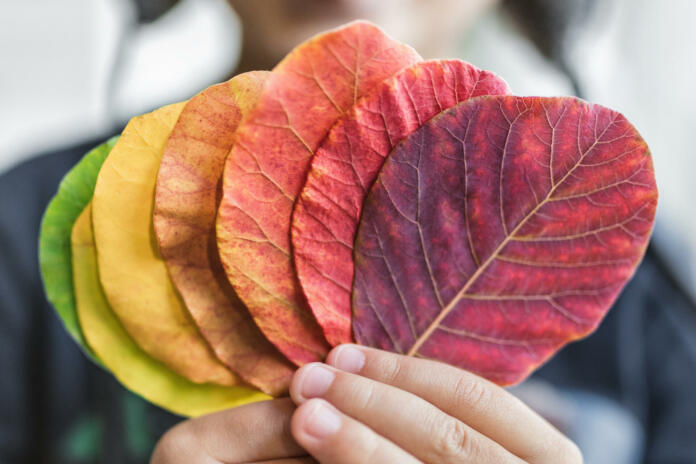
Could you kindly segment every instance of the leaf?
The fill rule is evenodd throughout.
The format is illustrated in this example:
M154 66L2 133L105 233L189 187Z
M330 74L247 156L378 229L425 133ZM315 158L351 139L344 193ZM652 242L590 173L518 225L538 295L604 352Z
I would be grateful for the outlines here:
M507 84L494 74L457 60L419 62L385 81L363 98L333 127L313 158L307 180L295 205L292 223L293 255L299 281L310 306L331 345L351 342L351 307L350 294L353 278L353 245L364 200L386 157L401 140L437 114L461 101L481 95L508 93Z
M70 236L73 225L81 212L91 200L97 175L104 160L116 142L117 136L90 151L68 172L61 182L58 191L49 204L42 219L39 241L39 261L42 278L46 294L68 332L93 361L100 363L85 340L77 319L73 286L71 262Z
M152 223L155 183L164 145L185 103L178 103L132 119L127 126L99 172L93 199L93 224L97 250L100 279L111 308L138 345L151 356L163 362L179 374L197 383L210 382L226 385L234 385L239 380L216 357L198 331L171 282L164 262L158 252Z
M646 248L653 223L657 194L649 148L622 114L572 98L478 97L460 104L427 123L396 148L385 163L365 203L355 246L356 274L353 291L354 333L359 343L412 355L440 360L472 371L501 384L517 383L569 341L582 337L594 330L636 268Z
M383 80L420 59L412 49L391 39L375 26L365 22L355 22L346 26L318 36L299 46L274 69L255 108L238 128L235 144L226 162L223 178L223 195L217 218L217 238L222 263L230 281L265 335L289 359L298 365L323 359L328 350L328 346L319 327L307 307L296 279L290 256L289 228L293 203L304 181L312 155L332 124L354 104L358 98Z
M174 373L163 364L153 359L140 349L127 333L110 308L99 282L95 247L91 224L91 204L89 204L75 223L72 233L72 259L78 316L86 338L104 364L124 386L153 403L175 413L187 416L197 416L255 401L268 399L268 395L240 386L226 387L210 384L196 384Z
M246 381L273 395L287 391L294 368L265 338L228 282L219 259L215 235L215 221L221 177L225 159L233 143L233 135L242 117L253 108L269 72L252 72L239 75L227 82L210 87L190 100L184 108L166 144L158 173L153 221L161 255L167 266L171 278L200 331L220 360Z

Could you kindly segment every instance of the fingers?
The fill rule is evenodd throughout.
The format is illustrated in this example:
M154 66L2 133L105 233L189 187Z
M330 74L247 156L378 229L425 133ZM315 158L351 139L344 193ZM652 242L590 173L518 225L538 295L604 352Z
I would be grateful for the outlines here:
M422 461L443 464L469 462L494 463L522 463L519 459L499 445L457 419L453 418L426 401L410 393L364 377L340 371L318 362L302 367L297 373L290 387L292 399L300 405L310 398L322 397L342 412L367 426Z
M313 399L302 403L293 417L291 426L293 435L302 446L322 464L352 464L356 463L373 464L391 463L416 464L420 462L386 438L379 435L364 424L344 414L327 402L320 399Z
M151 459L151 464L173 464L197 462L214 464L221 462L230 463L271 461L277 459L307 456L307 452L302 449L292 437L290 430L290 420L295 407L288 398L255 403L185 421L168 431L159 441Z
M316 464L317 462L315 459L309 456L304 457L293 458L281 459L276 459L268 461L259 461L252 463L247 464Z
M457 368L438 362L399 355L355 345L343 345L332 350L327 359L327 363L338 368L411 393L421 398L498 443L517 456L531 463L563 462L568 463L582 463L582 458L576 446L562 434L518 399L500 387L480 377Z

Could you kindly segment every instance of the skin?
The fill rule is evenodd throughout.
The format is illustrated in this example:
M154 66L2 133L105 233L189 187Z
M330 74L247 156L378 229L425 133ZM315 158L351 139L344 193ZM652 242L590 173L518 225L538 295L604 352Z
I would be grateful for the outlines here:
M399 355L355 345L342 345L332 350L325 363L311 363L296 371L290 389L291 397L252 404L186 421L173 428L160 440L152 459L152 464L205 463L250 463L254 462L343 464L384 462L449 464L480 463L581 464L582 457L576 445L518 399L500 387L470 373L438 362Z
M456 57L463 33L477 18L500 0L296 0L228 0L238 15L243 25L243 47L237 72L270 69L297 44L321 31L333 28L357 18L369 20L379 25L396 39L413 46L424 59Z

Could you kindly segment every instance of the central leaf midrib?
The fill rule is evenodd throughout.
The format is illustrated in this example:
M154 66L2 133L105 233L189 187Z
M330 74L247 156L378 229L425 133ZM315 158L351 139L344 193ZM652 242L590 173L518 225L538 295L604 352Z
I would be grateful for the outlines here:
M613 120L595 140L592 144L579 158L572 168L556 183L551 188L544 199L535 206L502 241L481 266L476 270L450 302L442 309L438 315L423 333L417 338L412 346L407 353L408 356L414 356L422 346L430 337L435 330L439 327L444 319L464 297L469 289L478 279L493 261L497 259L500 253L519 230L523 227L525 223L537 213L543 206L547 204L553 194L565 181L582 162L586 155L591 152L609 128L616 122Z

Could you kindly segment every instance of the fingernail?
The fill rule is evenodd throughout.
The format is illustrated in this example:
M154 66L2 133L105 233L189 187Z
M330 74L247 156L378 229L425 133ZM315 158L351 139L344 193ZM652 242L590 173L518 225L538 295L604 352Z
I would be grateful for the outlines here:
M318 401L314 406L314 408L307 417L307 421L305 427L305 431L316 438L321 439L325 438L337 432L341 425L341 419L340 417L334 408L323 402Z
M362 369L365 363L365 356L363 352L351 345L345 345L340 347L336 353L334 363L337 368L344 371L352 373L359 373Z
M319 397L325 394L335 377L334 373L320 364L316 364L309 367L305 373L302 382L300 390L302 396L306 399Z

